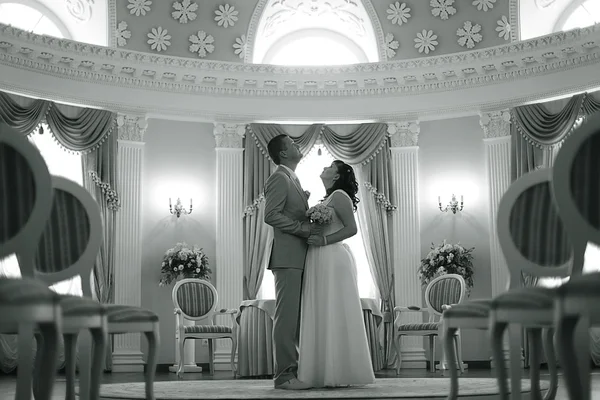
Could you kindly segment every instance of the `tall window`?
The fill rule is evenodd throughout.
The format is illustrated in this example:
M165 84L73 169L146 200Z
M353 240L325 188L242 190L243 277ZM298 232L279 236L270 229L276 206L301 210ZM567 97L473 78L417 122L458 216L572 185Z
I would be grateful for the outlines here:
M600 0L586 0L578 7L565 19L561 30L565 31L577 28L581 28L600 23Z
M60 38L64 38L65 36L57 24L39 10L24 4L18 3L7 2L0 4L0 23L13 26L26 31L31 31L37 34L42 34Z
M308 199L309 206L313 206L325 197L325 189L319 177L324 167L331 165L334 159L326 150L322 145L315 145L309 154L303 158L295 171L301 183L303 188L311 193L309 200ZM356 220L359 227L358 232L355 236L345 240L351 249L357 264L357 277L359 292L361 298L378 298L378 293L371 274L368 262L357 216L355 215ZM266 271L264 275L263 282L260 291L260 297L264 299L275 299L275 294L274 279L273 275L270 271ZM361 198L365 194L359 193L358 197Z
M51 174L64 177L83 185L82 159L80 155L71 154L63 150L54 139L48 127L43 125L43 135L38 132L29 135L29 140L38 148L44 159ZM31 31L37 34L43 34L63 38L63 34L57 25L40 11L24 4L7 2L0 4L0 23L9 24L20 29ZM74 278L52 285L53 289L60 293L82 295L80 278ZM10 256L0 261L0 276L19 277L20 273L16 256Z

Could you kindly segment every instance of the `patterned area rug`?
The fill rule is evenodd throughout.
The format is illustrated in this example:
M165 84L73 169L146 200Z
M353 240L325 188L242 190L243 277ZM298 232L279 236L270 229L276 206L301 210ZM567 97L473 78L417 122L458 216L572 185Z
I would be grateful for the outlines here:
M167 381L155 383L155 394L157 400L167 399L172 400L215 399L417 399L421 400L430 399L445 399L449 390L449 378L387 378L377 380L375 384L362 387L330 389L316 389L296 391L275 390L271 380L241 380L189 381ZM460 378L459 398L465 398L471 400L496 398L498 393L496 379L486 378ZM144 383L102 384L101 391L101 399L145 399ZM522 380L522 391L527 393L530 389L529 380ZM542 382L542 389L548 389L548 382Z

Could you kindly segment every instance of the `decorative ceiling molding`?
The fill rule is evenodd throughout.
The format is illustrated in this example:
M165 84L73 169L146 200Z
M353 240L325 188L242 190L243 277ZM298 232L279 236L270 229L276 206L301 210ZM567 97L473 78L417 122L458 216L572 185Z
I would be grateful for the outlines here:
M0 24L0 89L25 95L123 112L148 113L166 118L231 121L274 120L322 121L423 119L454 115L476 115L481 111L490 111L600 87L600 78L597 73L600 62L600 25L480 50L408 60L371 64L304 68L198 60L109 48L38 35Z
M73 18L79 23L85 23L89 21L92 17L93 7L95 0L66 0L65 5L68 11Z
M515 42L520 40L520 33L519 10L519 0L509 0L509 22L511 29L510 36L511 42Z

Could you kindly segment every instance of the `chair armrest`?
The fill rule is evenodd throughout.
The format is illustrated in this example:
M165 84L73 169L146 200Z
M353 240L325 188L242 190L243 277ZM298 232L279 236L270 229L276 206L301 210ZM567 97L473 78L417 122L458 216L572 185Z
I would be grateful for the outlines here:
M229 314L232 322L232 328L237 331L237 325L238 325L235 317L238 313L238 309L222 309L215 312L215 316L218 315L225 315Z
M394 325L399 325L402 311L403 312L418 312L425 313L429 314L429 309L427 308L423 308L416 306L396 306L393 311L395 316L397 313L397 315L394 320Z
M174 310L174 314L176 315L180 315L182 314L182 310L179 308L175 308Z

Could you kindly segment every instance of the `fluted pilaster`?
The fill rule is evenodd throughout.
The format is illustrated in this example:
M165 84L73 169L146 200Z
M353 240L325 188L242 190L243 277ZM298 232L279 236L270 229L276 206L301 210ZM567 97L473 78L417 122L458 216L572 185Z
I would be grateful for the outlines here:
M418 187L418 137L420 130L418 121L389 123L388 128L391 140L391 161L394 196L397 208L393 215L393 251L395 282L395 300L397 306L421 305L422 299L422 292L417 272L421 257L419 198ZM426 362L425 352L422 338L414 337L404 337L401 344L402 360L402 368L426 368ZM418 313L408 313L402 318L408 322L422 322L422 315Z
M509 110L499 110L480 114L480 124L484 133L485 159L485 165L489 194L490 255L492 298L507 290L509 278L508 268L497 236L497 217L498 207L502 197L510 185L511 181L510 149L511 143L510 129L511 119ZM505 364L510 358L508 340L509 340L508 329L504 339L504 354ZM493 368L494 361L490 360ZM524 360L521 349L522 362Z
M214 133L216 142L217 162L217 207L216 258L216 286L219 297L219 308L225 308L238 309L243 297L243 222L242 218L243 210L243 140L245 133L245 125L239 124L231 124L215 123ZM215 369L222 370L230 370L230 360L231 342L226 340L218 340L215 355ZM231 324L229 316L222 318L219 324Z
M144 148L143 136L147 127L147 120L143 117L124 115L119 115L117 119L118 131L118 155L117 159L118 191L121 201L121 207L116 216L115 274L114 281L115 304L141 306L141 228L143 164ZM134 372L143 371L144 363L140 343L140 334L114 335L113 366L113 372Z
M481 114L480 123L484 133L485 159L485 166L488 183L489 197L490 252L491 258L491 269L492 297L506 291L509 275L505 259L498 240L496 219L499 204L502 197L508 188L511 180L510 159L510 113L506 110L485 113Z

